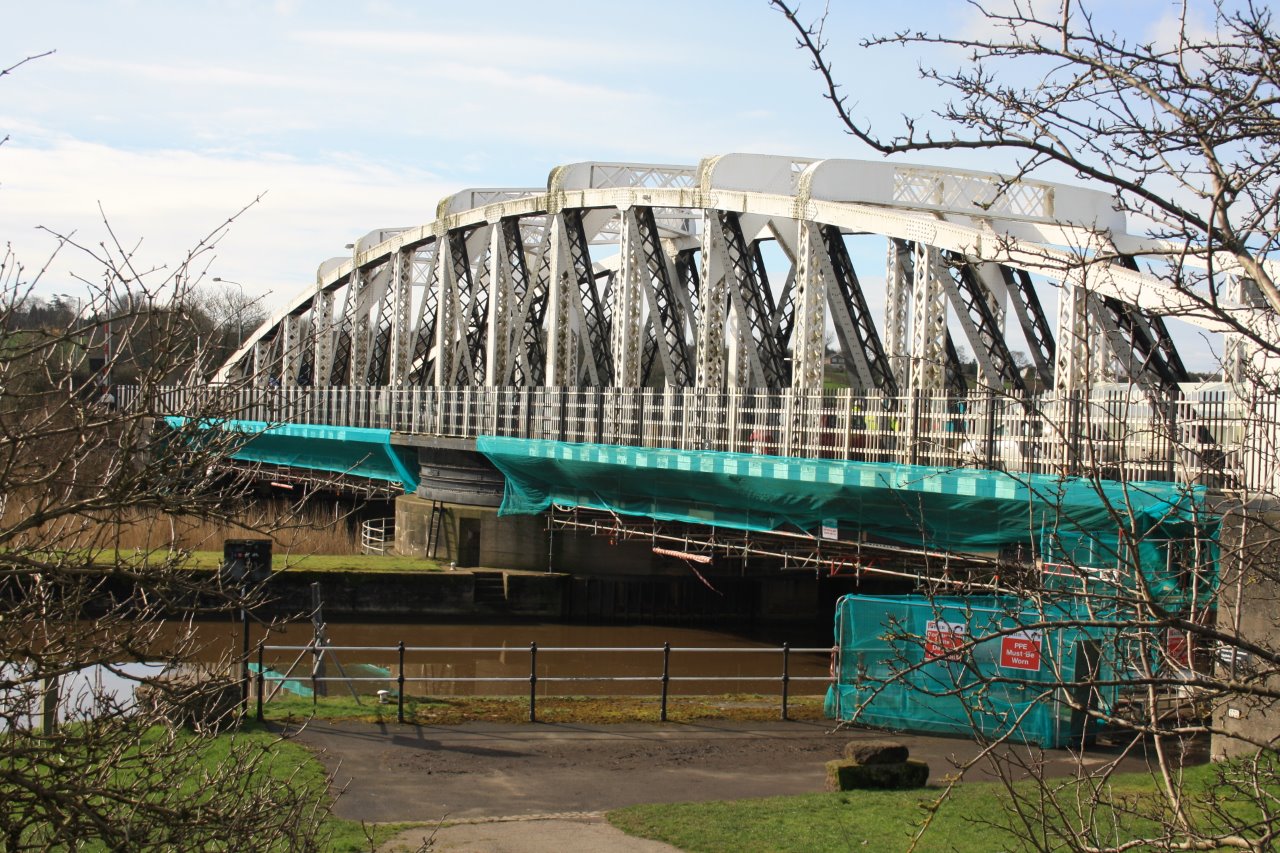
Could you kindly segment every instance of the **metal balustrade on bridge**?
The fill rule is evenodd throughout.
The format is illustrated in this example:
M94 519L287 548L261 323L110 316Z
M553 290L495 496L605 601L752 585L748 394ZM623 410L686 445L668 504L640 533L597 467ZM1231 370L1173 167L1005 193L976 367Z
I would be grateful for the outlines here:
M157 388L145 406L152 413L237 419L268 424L306 424L384 429L408 435L470 440L483 435L634 446L1088 476L1127 481L1154 480L1195 483L1218 488L1241 488L1264 480L1263 453L1249 450L1273 431L1280 414L1277 400L1247 403L1224 391L1201 391L1176 399L1157 400L1132 388L1099 389L1088 395L1027 397L979 392L964 397L915 395L898 397L856 394L847 389L821 392L731 390L717 393L695 388L640 389L464 388L356 388L288 389L216 386ZM143 407L138 389L122 389L122 403Z
M537 720L537 699L584 695L583 687L603 696L651 696L658 702L660 720L667 721L668 700L679 686L697 684L703 688L722 685L776 686L781 719L786 720L793 684L822 686L805 695L821 695L830 681L830 647L794 648L787 644L765 647L675 647L671 645L630 647L564 646L441 646L411 646L401 642L394 646L280 645L257 645L256 666L252 666L257 720L263 720L265 706L284 689L317 703L322 687L336 686L347 689L353 696L378 697L394 692L399 722L403 724L406 693L419 698L491 695L514 696L513 685L527 686L530 723ZM694 657L723 658L730 655L750 657L774 664L771 672L731 672L724 668L696 674L679 674L679 665ZM441 659L462 656L494 673L468 676L441 670L454 665ZM605 658L605 672L576 669L555 659L567 655ZM345 668L337 654L370 656L390 666L354 662L349 658ZM295 674L306 657L313 663L305 674ZM651 685L654 690L637 693L632 688ZM490 692L485 695L471 688L483 685ZM619 656L633 662L625 667L619 663ZM327 665L322 675L320 661L328 657ZM427 659L435 656L435 672Z

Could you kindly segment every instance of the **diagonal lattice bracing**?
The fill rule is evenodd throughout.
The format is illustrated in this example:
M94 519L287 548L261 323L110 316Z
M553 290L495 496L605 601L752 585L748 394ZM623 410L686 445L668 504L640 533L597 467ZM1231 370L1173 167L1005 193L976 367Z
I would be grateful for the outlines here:
M420 307L416 334L411 358L410 387L420 387L429 384L434 371L434 361L432 354L438 317L440 274L439 241L432 243L433 250L422 271L424 286L424 294Z
M671 276L671 267L662 248L653 209L646 207L635 208L636 222L648 285L646 289L651 302L649 333L656 349L661 344L665 362L669 362L667 384L686 388L693 384L693 368L684 331L685 326L676 294L676 285ZM648 353L647 339L641 378L647 377L653 365Z
M1052 329L1037 295L1030 275L1027 271L1002 265L998 268L1009 293L1015 315L1018 319L1030 351L1031 359L1043 387L1053 387L1053 373L1056 360L1056 349Z
M848 342L850 347L856 345L865 358L867 368L875 389L889 396L898 396L899 385L881 341L840 229L832 226L821 228L823 243L830 260L834 278L835 292L828 292L829 300L839 299L839 305L851 320L857 340Z
M982 285L974 265L956 253L947 253L947 266L949 279L945 282L954 308L969 339L984 379L991 387L1012 389L1021 392L1027 389L1014 360L997 318L992 310L987 291Z
M771 316L754 269L752 248L746 243L737 214L721 211L718 215L725 239L725 250L728 267L727 274L737 286L737 294L746 316L739 319L747 324L747 336L758 357L761 384L769 388L782 388L788 384L788 373L785 361L785 353L779 345L770 325Z
M586 339L594 365L596 380L602 386L610 384L613 374L610 347L610 329L603 305L598 293L584 226L584 210L565 210L563 214L570 259L577 285L587 334Z

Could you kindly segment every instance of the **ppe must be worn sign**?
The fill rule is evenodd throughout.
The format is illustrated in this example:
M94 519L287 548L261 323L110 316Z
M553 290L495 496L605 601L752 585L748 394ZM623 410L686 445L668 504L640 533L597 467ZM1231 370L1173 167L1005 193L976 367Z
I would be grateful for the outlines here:
M1023 631L1001 638L1000 666L1006 668L1033 671L1038 671L1041 666L1041 653L1042 631Z

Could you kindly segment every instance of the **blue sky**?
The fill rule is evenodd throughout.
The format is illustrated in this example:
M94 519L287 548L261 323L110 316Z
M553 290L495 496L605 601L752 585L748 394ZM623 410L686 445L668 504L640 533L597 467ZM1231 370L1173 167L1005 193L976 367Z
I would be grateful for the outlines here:
M762 0L647 0L643 3L511 2L300 2L98 0L7 4L0 40L0 68L47 49L58 51L0 80L0 171L0 239L12 244L27 266L39 266L54 244L39 225L94 243L105 238L99 203L125 244L142 240L138 255L149 264L171 264L204 234L264 191L265 197L236 223L206 273L237 281L273 306L314 279L315 266L370 229L429 222L439 197L470 186L540 186L555 164L585 160L690 163L707 154L741 151L824 157L874 157L841 131L785 21ZM827 33L856 113L886 126L903 113L919 114L937 101L939 91L915 78L919 55L893 49L860 50L861 35L917 26L952 32L979 26L975 13L960 0L891 4L833 0ZM1132 0L1108 11L1126 31L1157 33L1177 12L1170 0ZM60 257L41 290L74 291L73 274L92 275L92 263L73 254ZM934 159L953 165L998 169L999 159Z

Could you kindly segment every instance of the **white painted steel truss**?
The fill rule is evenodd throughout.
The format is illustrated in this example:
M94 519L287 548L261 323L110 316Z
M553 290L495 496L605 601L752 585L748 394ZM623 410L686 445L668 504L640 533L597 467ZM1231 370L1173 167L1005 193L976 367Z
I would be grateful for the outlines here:
M960 366L947 317L953 313L988 387L1026 390L1005 335L1008 309L1022 331L1038 383L1063 392L1079 391L1095 381L1130 378L1147 388L1170 388L1187 377L1162 319L1171 316L1217 332L1247 331L1276 341L1276 316L1242 294L1236 307L1178 289L1140 270L1131 255L1158 255L1162 248L1125 233L1125 222L1105 193L990 174L888 163L729 154L686 166L579 162L552 170L545 188L469 189L441 200L434 220L418 227L374 230L356 242L351 256L322 263L315 282L252 334L217 374L216 382L247 378L284 387L692 387L714 392L735 388L812 390L822 386L828 329L833 329L853 389L890 395L933 394L960 387ZM863 277L886 291L886 314L877 325L847 241L854 234L886 238L888 264ZM1059 287L1056 330L1051 328L1032 277ZM763 246L773 243L790 266L785 277L767 272ZM1232 358L1243 361L1239 334L1231 337Z

